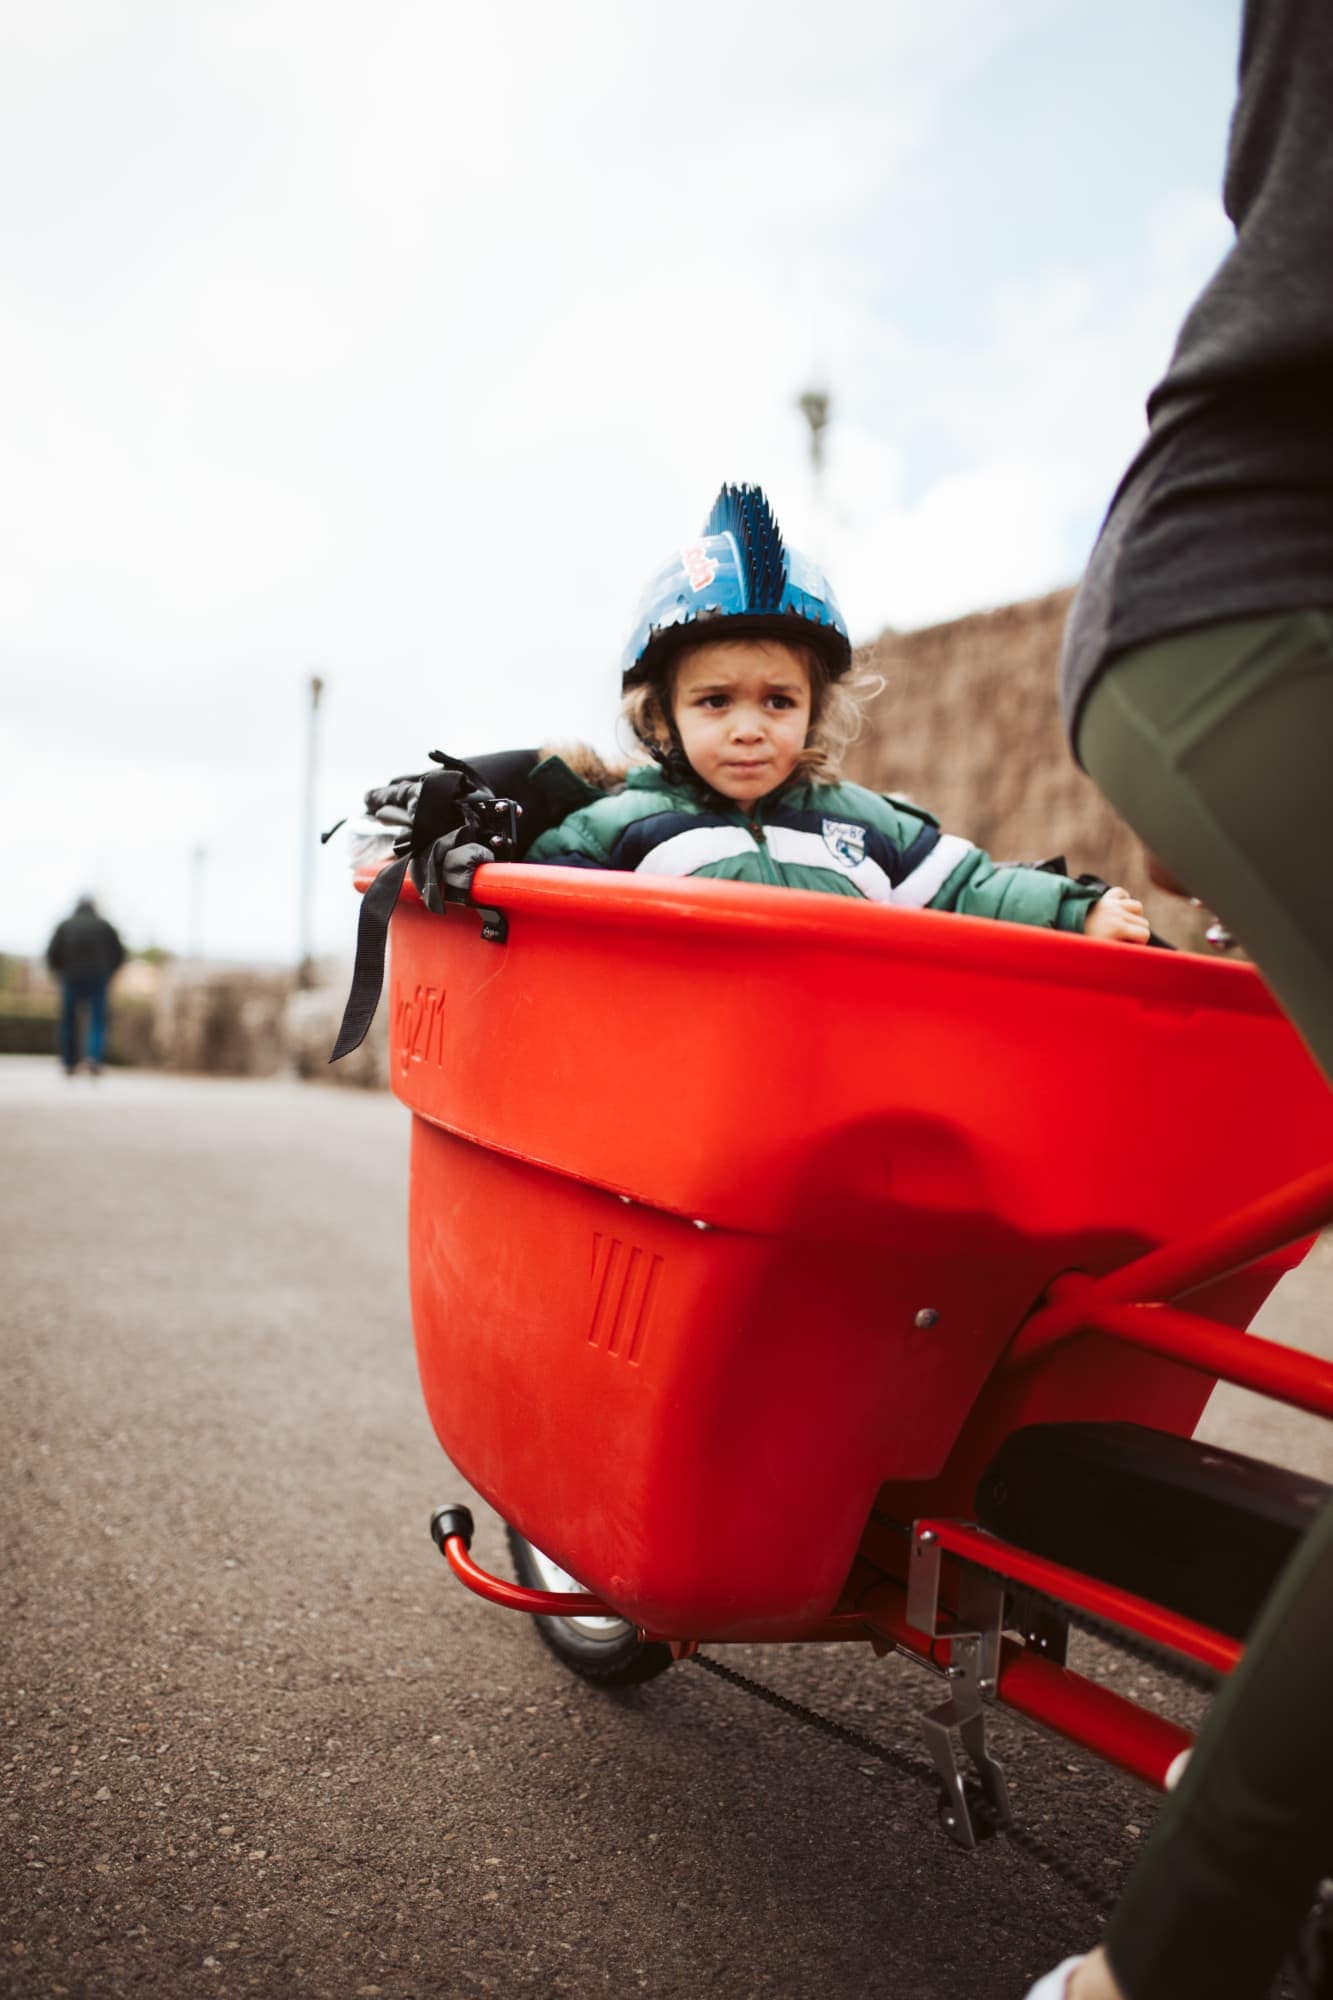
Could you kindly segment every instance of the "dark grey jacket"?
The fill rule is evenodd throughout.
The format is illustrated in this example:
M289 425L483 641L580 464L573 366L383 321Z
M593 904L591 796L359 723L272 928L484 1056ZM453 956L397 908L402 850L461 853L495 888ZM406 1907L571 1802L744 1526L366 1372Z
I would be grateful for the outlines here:
M1333 7L1328 0L1245 0L1238 95L1228 150L1223 203L1236 229L1235 243L1185 320L1167 374L1148 400L1149 434L1112 501L1070 617L1062 667L1062 698L1072 738L1084 696L1102 669L1116 655L1193 626L1333 604Z
M110 978L125 960L126 953L120 937L113 926L97 913L90 900L79 901L74 912L57 926L47 947L46 957L49 968L64 979L82 982Z

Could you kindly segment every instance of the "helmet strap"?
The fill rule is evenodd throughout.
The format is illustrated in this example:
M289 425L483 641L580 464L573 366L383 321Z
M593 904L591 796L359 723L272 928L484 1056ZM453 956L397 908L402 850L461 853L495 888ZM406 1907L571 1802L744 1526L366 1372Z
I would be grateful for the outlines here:
M698 778L686 755L677 724L671 710L669 686L659 682L655 689L658 714L665 727L667 738L666 744L646 732L640 733L640 739L652 759L662 771L667 783L677 788Z
M645 745L651 757L661 769L668 784L678 787L697 777L687 758L673 722L671 723L671 743L665 748L655 741L647 741Z

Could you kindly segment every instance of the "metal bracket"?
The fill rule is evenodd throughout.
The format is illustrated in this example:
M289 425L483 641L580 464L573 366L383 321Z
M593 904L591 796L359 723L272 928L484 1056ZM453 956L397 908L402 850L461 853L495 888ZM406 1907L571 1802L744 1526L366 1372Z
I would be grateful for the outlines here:
M941 1821L954 1842L969 1850L1011 1821L1010 1797L1000 1764L986 1750L984 1700L987 1689L993 1692L994 1682L979 1671L987 1643L985 1635L966 1635L953 1638L950 1665L945 1671L951 1682L950 1698L921 1718L924 1739L942 1784ZM971 1811L953 1740L955 1730L975 1774L989 1812L980 1822Z
M1005 1603L1004 1580L975 1569L962 1566L957 1620L944 1635L938 1629L941 1548L932 1530L924 1529L913 1535L908 1582L907 1621L927 1635L946 1638L950 1650L945 1675L950 1684L950 1698L922 1717L923 1738L942 1782L941 1821L952 1839L967 1850L1010 1822L1011 1808L1002 1768L986 1749L984 1703L996 1694ZM974 1772L989 1811L984 1821L978 1821L971 1810L954 1745L955 1730Z
M523 810L515 801L501 797L480 797L472 793L463 802L464 830L490 851L495 861L506 862L516 858L518 849L518 822ZM509 938L508 920L499 909L473 902L469 888L445 889L445 901L475 909L481 920L481 937L483 941L502 944Z
M467 891L448 892L445 897L446 905L474 911L482 921L480 935L483 941L504 944L508 938L508 921L503 912L494 907L474 903Z
M1061 1615L1056 1605L1034 1594L1018 1589L1011 1593L1011 1630L1016 1625L1029 1649L1053 1664L1064 1667L1067 1663L1070 1619Z
M937 1535L929 1528L913 1529L907 1589L906 1617L909 1624L928 1636L936 1636L941 1554Z
M518 853L518 822L523 809L510 799L501 797L486 800L476 807L481 826L481 839L492 851L497 861L512 861ZM481 936L484 942L505 943L508 937L508 921L497 908L476 905L482 921Z

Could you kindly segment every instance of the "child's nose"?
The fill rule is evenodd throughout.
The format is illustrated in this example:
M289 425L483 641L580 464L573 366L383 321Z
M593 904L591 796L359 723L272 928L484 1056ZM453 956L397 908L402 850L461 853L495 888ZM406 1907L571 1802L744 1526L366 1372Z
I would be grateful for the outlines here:
M733 732L738 739L752 739L762 733L762 716L752 711L737 710L733 718Z

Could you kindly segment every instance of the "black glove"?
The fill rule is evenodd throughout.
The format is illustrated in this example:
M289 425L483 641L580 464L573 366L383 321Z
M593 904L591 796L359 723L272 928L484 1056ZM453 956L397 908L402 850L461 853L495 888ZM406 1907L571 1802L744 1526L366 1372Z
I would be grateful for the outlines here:
M410 825L418 803L424 778L428 774L418 773L397 778L384 785L370 789L364 794L364 808L367 815L381 819L389 823L405 826Z
M462 902L468 899L473 877L478 867L509 856L499 855L478 839L474 827L463 826L437 839L424 854L412 856L410 867L413 882L429 910L440 914L447 902Z
M448 902L466 902L475 870L483 863L512 859L516 850L519 808L511 800L498 798L472 766L437 751L430 754L440 770L396 779L366 794L367 809L404 828L394 843L395 860L382 868L363 896L358 925L356 964L341 1026L330 1061L349 1053L363 1041L380 998L388 927L407 869L428 908L440 914ZM503 920L493 912L484 913L483 937L504 938Z

